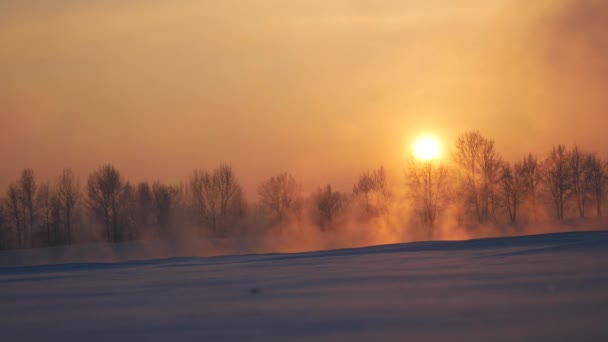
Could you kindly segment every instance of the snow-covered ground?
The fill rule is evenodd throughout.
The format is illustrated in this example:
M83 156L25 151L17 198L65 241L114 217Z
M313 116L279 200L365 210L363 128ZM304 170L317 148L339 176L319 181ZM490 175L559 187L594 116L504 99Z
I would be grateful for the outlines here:
M175 341L188 340L211 341L320 341L324 340L381 341L497 341L608 341L608 231L597 231L451 242L424 242L307 253L174 258L119 262L52 264L33 266L6 266L25 263L27 251L0 252L0 326L1 341Z

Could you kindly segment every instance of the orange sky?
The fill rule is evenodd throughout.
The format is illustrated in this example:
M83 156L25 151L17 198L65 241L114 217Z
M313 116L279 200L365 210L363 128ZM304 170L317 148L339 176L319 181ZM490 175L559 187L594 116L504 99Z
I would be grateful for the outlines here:
M306 189L328 182L348 191L360 171L383 164L398 175L405 162L405 147L419 133L433 133L449 145L464 130L477 129L496 140L499 149L509 159L529 151L544 153L555 143L575 143L608 156L608 3L600 0L385 0L183 0L134 0L130 1L56 0L41 1L3 0L0 5L0 190L16 177L23 167L33 167L42 179L55 176L65 166L72 166L83 180L89 171L103 162L112 162L132 181L159 179L166 182L185 180L195 167L211 167L223 161L232 163L250 194L263 179L282 170L294 173Z

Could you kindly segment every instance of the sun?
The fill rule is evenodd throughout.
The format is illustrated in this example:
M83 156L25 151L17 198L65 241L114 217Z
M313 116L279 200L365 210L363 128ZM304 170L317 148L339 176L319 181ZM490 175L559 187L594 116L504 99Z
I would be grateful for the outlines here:
M415 157L419 160L428 161L439 158L441 151L441 146L439 140L431 136L422 136L415 141L413 148Z

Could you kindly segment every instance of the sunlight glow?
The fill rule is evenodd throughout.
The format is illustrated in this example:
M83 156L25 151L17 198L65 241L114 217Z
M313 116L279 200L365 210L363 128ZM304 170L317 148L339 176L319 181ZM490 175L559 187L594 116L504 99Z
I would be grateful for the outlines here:
M417 139L414 144L413 148L416 159L420 160L427 161L435 159L439 157L441 152L441 147L439 141L435 138L431 136L424 136Z

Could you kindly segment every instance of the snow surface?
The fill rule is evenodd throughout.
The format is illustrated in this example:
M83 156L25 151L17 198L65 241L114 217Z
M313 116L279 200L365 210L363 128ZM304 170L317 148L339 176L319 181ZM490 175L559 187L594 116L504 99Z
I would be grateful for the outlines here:
M107 263L80 263L0 267L0 334L2 341L173 341L190 340L213 341L321 341L325 340L382 341L608 341L608 231L599 231L488 239L454 242L424 242L307 253L175 258ZM27 251L0 252L1 265L14 264L15 254Z

